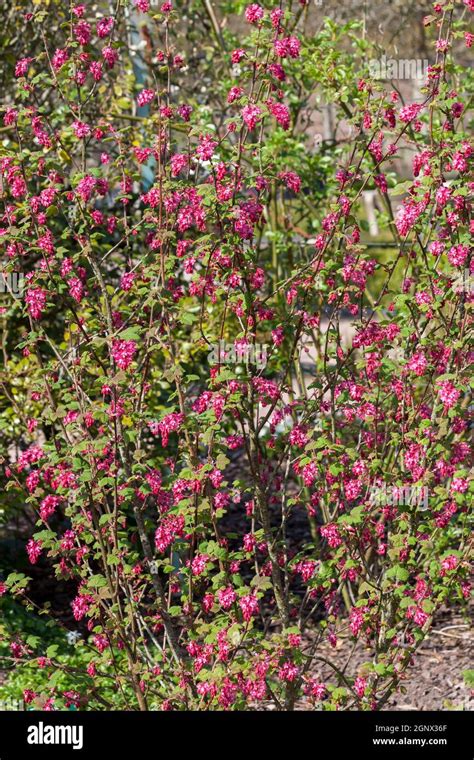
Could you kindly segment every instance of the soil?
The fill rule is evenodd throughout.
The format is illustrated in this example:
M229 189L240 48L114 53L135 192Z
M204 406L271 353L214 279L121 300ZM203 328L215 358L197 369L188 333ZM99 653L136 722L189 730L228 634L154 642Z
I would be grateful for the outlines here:
M469 619L454 607L441 610L435 618L431 631L415 655L406 673L406 679L398 693L392 696L383 709L387 711L408 710L424 711L433 710L474 710L474 690L464 682L463 671L474 669L472 657L474 638ZM58 582L50 568L40 562L37 566L25 568L29 575L34 577L33 596L40 606L47 600L51 600L53 614L67 630L81 628L72 616L70 603L76 589L75 584ZM369 648L360 643L355 646L352 640L340 637L334 649L327 641L318 645L317 654L326 658L346 672L349 677L357 675L362 664L371 660L373 653ZM11 526L10 539L3 538L0 542L3 560L14 567L14 558L25 557L24 545L25 525ZM303 510L294 510L288 525L290 549L297 550L299 545L310 539L306 517ZM236 533L240 535L248 531L248 520L240 507L231 508L222 525L224 533ZM311 675L321 681L329 680L331 673L330 667L316 660ZM314 709L307 701L297 703L298 710ZM234 471L236 478L240 463L232 462L229 469ZM305 638L310 644L312 635L309 626ZM0 670L0 683L6 679L6 673ZM274 710L274 704L267 704L264 709Z
M474 710L474 690L465 683L462 672L473 668L473 639L470 622L455 609L446 609L441 611L435 619L431 632L413 658L401 690L391 697L383 709L387 711L408 710L424 711L461 710L470 711ZM350 666L347 672L351 674L357 673L358 667L371 659L372 651L360 644L353 652L353 643L348 640L340 639L335 649L328 644L321 644L318 648L318 654L325 656L340 668L344 668L350 656ZM324 665L311 672L313 676L323 680L330 675L330 669ZM299 709L308 709L304 702Z

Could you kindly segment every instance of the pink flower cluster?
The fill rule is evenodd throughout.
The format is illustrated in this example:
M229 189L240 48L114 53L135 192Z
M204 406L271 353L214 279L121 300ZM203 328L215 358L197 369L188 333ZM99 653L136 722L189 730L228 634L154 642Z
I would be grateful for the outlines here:
M112 344L111 355L119 368L125 370L129 367L132 362L137 349L137 345L135 341L131 340L125 340L115 339Z

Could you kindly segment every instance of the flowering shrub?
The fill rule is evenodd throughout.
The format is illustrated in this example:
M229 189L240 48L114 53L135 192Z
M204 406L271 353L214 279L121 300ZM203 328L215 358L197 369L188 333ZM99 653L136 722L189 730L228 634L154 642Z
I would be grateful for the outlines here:
M7 495L35 518L25 549L33 570L42 563L72 589L71 614L79 633L72 656L55 629L52 644L9 622L18 606L50 616L50 605L36 601L27 574L13 571L0 586L5 611L2 662L15 666L25 701L49 709L70 707L152 709L292 709L297 705L334 709L381 709L403 680L410 661L443 603L468 600L469 510L473 492L470 443L472 371L472 149L465 134L471 74L456 61L455 51L473 42L463 29L473 3L437 3L425 23L435 47L419 103L404 102L397 90L368 76L370 47L353 23L338 29L328 20L316 38L304 35L305 3L296 8L251 4L244 10L242 39L216 25L213 63L201 62L211 83L202 96L187 80L190 64L177 8L140 1L118 4L116 15L96 17L85 3L65 10L57 37L48 36L49 12L38 5L24 19L43 39L43 51L16 61L14 93L3 114L1 254L6 269L24 276L24 298L8 301L2 385L10 412L4 430L19 446L3 467ZM316 154L308 150L303 103L314 91L337 107L357 138ZM384 207L378 219L394 245L391 259L365 246L360 200L364 189L376 189ZM345 636L370 648L371 658L356 670L338 668L326 651ZM252 348L269 345L265 365L208 360L219 341ZM414 179L395 187L394 161L410 149ZM130 23L140 12L148 25L141 64ZM425 489L428 499L398 498L405 489ZM373 500L377 488L390 496ZM345 335L348 314L353 334Z

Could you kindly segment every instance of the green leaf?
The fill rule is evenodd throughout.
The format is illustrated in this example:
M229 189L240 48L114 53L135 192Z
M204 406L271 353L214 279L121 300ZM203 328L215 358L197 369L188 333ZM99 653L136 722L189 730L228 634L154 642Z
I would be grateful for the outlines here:
M473 669L470 669L462 671L462 674L464 681L469 688L474 688L474 671Z
M389 569L385 574L385 578L393 578L398 581L403 582L409 579L409 573L407 569L400 565L396 565Z
M94 575L90 578L88 582L88 586L92 588L99 588L103 587L107 585L107 581L105 577L103 575L97 574L99 575Z
M223 453L219 453L216 459L216 468L221 471L225 469L225 468L230 462L230 460Z

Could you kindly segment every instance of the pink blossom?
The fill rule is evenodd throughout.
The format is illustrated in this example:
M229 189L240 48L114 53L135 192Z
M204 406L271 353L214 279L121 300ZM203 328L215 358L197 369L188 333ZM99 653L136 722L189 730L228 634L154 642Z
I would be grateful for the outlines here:
M107 637L103 634L96 634L93 638L93 642L97 649L102 653L105 649L109 647L109 641Z
M294 663L289 660L282 664L278 670L278 675L280 679L289 683L295 681L299 674L299 670L298 666Z
M11 125L15 123L18 117L18 111L11 107L7 107L3 119L5 126L7 126Z
M41 288L32 288L27 291L25 298L29 313L30 313L33 319L40 319L45 309L47 298L47 292Z
M308 438L305 430L301 425L296 425L291 431L289 435L289 440L291 444L300 448L304 447L308 441Z
M227 100L227 102L230 104L241 97L242 96L244 92L243 88L236 86L232 86L228 93Z
M283 11L279 8L275 8L271 11L270 15L272 26L277 29L281 28L280 27L280 23L283 17Z
M362 488L362 483L358 480L353 479L348 481L347 481L344 487L345 493L347 499L352 500L356 499L360 495Z
M299 193L301 188L301 178L294 172L290 171L288 172L284 172L279 175L280 179L284 181L287 187L295 193Z
M316 478L318 470L316 462L308 462L302 469L302 475L305 486L311 486Z
M27 542L26 549L29 560L31 564L36 564L37 561L41 553L42 549L41 542L31 539Z
M404 106L399 113L399 117L402 122L407 123L411 121L417 117L422 108L420 104L415 103Z
M358 697L361 698L364 696L367 685L367 682L365 678L361 677L357 677L354 683L354 689Z
M327 540L330 547L332 548L336 548L342 544L342 539L339 532L337 526L333 523L322 526L320 529L321 535Z
M249 622L253 616L255 616L258 612L259 607L258 600L254 594L251 593L243 596L239 599L239 604L242 611L243 617L246 622Z
M109 35L114 25L114 20L111 16L107 18L103 18L98 21L96 27L97 33L99 38L103 38Z
M424 210L426 204L422 203L418 203L408 202L400 207L396 216L396 224L398 231L401 236L406 236L413 227Z
M152 102L155 96L155 91L151 89L143 89L137 96L137 103L139 107L143 107L147 105Z
M420 608L416 608L416 609L413 615L413 619L416 624L420 627L424 626L429 617L427 613L425 612Z
M76 597L75 597L71 604L75 620L80 621L88 612L91 604L92 598L88 595L82 595L80 594Z
M237 598L235 591L234 591L230 585L218 591L217 595L219 603L224 610L228 609L233 605Z
M252 552L254 549L257 543L255 537L252 533L247 533L249 534L244 535L243 541L244 549L247 552Z
M33 58L24 58L17 61L15 68L15 77L25 76L29 69L29 65L33 60Z
M469 250L467 246L459 244L452 247L449 251L447 255L449 262L454 266L463 266L469 254Z
M75 535L76 537L75 531L69 529L65 531L60 545L61 551L68 551L74 548L75 542Z
M214 605L215 599L215 598L214 594L210 593L206 593L203 597L202 602L202 606L203 610L206 614L211 612Z
M119 56L118 51L113 48L109 46L105 46L102 50L102 55L106 63L109 68L113 68L114 64L118 61Z
M199 137L199 144L196 150L196 154L201 161L207 161L211 159L215 150L217 143L210 134L206 134Z
M434 241L430 244L429 248L430 252L435 256L439 256L443 253L445 249L445 244L440 241Z
M78 303L80 303L83 297L84 293L84 287L82 281L77 277L72 277L68 282L69 293L74 300Z
M25 689L23 692L23 698L25 703L27 704L31 704L37 697L37 693L30 689Z
M68 60L69 56L67 49L57 49L53 55L52 60L52 65L55 70L59 70L64 64Z
M179 115L183 120L183 121L188 122L190 118L190 116L193 110L192 106L185 104L183 104L179 106L178 105L177 112Z
M323 699L326 694L327 690L326 685L314 679L310 679L305 683L304 690L305 694L319 701Z
M178 176L181 171L188 165L188 156L184 154L175 154L170 158L171 172L173 177Z
M254 24L258 23L262 19L264 15L264 9L259 5L254 3L246 7L245 13L245 17L248 22Z
M363 625L364 621L364 614L366 610L366 607L352 607L350 614L350 625L351 631L354 636L358 635Z
M79 182L76 188L77 194L81 197L84 202L88 201L92 196L94 190L97 184L97 180L93 177L89 175L85 175Z
M135 341L131 340L123 340L115 339L112 344L111 355L119 368L125 370L129 367L132 362L137 349L137 345Z
M294 58L298 58L300 53L300 49L301 45L299 39L293 36L275 40L274 46L275 54L279 57L284 58L289 57Z
M248 129L254 129L259 120L261 116L261 109L257 106L253 104L245 105L242 111L242 117Z
M61 500L58 496L52 495L50 494L43 499L40 506L39 514L42 520L46 520L53 515L57 507Z
M315 574L317 567L317 563L313 560L305 560L300 562L295 566L295 570L300 574L304 582L308 582Z
M284 130L288 130L290 125L290 113L288 107L281 103L269 103L268 106L270 112L281 126Z
M169 546L179 537L182 536L184 528L184 517L181 515L166 515L163 519L155 534L155 546L160 553L164 553Z
M458 558L454 555L449 555L441 561L441 570L440 575L444 575L448 572L453 570L457 567L458 563Z
M99 81L102 79L103 73L102 63L99 61L93 61L90 65L89 70L92 76L95 81Z
M421 376L425 373L428 363L426 358L423 352L419 351L412 356L407 365L409 370L415 373L416 375Z
M169 433L179 431L184 421L184 415L180 413L170 413L163 418L160 422L153 422L149 423L150 430L155 435L160 433L162 440L162 445L166 446L168 442Z
M468 490L469 484L466 478L457 477L453 477L450 488L451 493L464 493Z
M88 44L91 38L91 29L90 24L83 20L82 20L73 26L73 32L76 39L83 47Z
M197 554L193 559L191 563L191 567L192 575L196 576L200 576L204 571L210 559L209 555L203 554Z
M445 410L452 408L456 403L460 395L460 391L449 381L444 381L439 384L438 392L439 398L443 401Z
M235 701L237 694L237 689L236 685L231 682L229 678L225 677L218 699L219 704L225 709L229 708Z
M231 56L231 60L233 64L238 64L242 59L245 55L245 51L242 49L237 49L232 52Z

